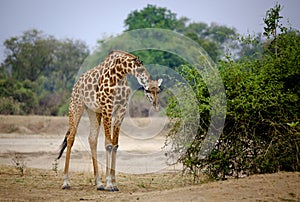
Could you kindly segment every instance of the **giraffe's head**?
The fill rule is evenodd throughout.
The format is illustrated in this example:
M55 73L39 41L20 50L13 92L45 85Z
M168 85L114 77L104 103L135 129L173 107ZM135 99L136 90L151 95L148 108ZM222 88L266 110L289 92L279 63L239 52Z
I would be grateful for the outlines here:
M153 106L155 111L159 111L159 103L158 94L159 94L161 90L160 87L163 80L161 79L156 80L158 81L154 80L150 80L147 87L146 85L144 88L144 92L146 97Z
M143 65L143 62L138 59L140 58L137 57L135 57L131 60L133 61L134 73L133 73L136 77L139 83L143 86L145 95L146 97L153 106L155 111L159 111L159 102L158 95L161 90L160 87L163 80L161 79L155 80L151 80L150 77L149 73L148 73Z

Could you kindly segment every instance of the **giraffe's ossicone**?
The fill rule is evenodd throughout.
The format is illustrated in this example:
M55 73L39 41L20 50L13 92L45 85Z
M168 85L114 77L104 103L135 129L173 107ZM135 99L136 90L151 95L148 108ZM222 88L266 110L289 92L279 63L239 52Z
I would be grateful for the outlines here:
M144 88L144 92L147 98L152 104L155 111L159 111L159 101L158 96L160 88L163 79L151 80L150 76L144 67L142 62L135 56L123 51L117 50L110 53L101 64L83 74L74 85L70 99L69 114L69 128L62 144L58 159L62 156L64 149L67 148L62 189L69 189L70 185L68 179L69 164L71 151L75 138L78 125L84 109L86 109L90 122L90 127L89 142L91 151L94 170L95 182L98 190L118 191L115 174L116 164L116 157L118 146L118 140L120 131L120 127L124 118L130 93L130 88L128 85L126 74L130 74L136 77L140 85ZM101 123L103 123L105 136L106 160L106 186L104 187L99 176L97 157L97 142ZM112 123L112 115L114 115L114 120Z

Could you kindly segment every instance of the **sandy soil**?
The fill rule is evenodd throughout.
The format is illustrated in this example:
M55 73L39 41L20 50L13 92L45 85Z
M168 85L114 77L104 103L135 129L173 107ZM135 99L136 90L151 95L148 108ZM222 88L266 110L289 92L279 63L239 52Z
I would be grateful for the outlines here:
M289 173L283 172L272 174L252 176L238 180L234 179L218 182L207 181L204 177L196 186L190 176L182 176L178 171L179 167L168 167L165 163L166 158L162 149L164 142L164 134L167 129L166 120L157 118L152 120L148 119L126 120L121 135L117 166L118 171L117 176L120 192L109 193L95 190L93 183L92 165L87 141L88 127L88 119L83 117L79 127L78 134L72 151L70 168L71 190L60 190L64 157L55 165L54 160L57 155L58 147L63 139L67 127L68 121L66 117L14 116L0 116L0 201L6 200L11 201L40 201L44 200L51 201L76 201L80 200L95 201L215 201L300 201L300 173ZM99 140L99 150L98 155L101 175L104 176L104 159L103 138L100 133ZM18 169L16 163L20 165Z
M11 159L16 155L21 157L26 163L28 167L47 169L51 169L53 161L58 156L59 147L63 140L68 127L68 117L54 117L32 116L25 117L21 116L0 116L0 163L8 165L11 163ZM121 172L134 174L154 172L167 169L174 169L170 167L165 163L167 158L163 149L165 141L164 134L167 129L167 121L163 118L156 118L152 120L147 118L132 119L126 118L123 123L119 140L118 160L117 169ZM81 120L72 150L70 170L77 171L92 171L92 167L90 151L88 142L89 126L89 122L88 118L84 116ZM98 143L98 161L101 168L105 164L105 156L103 130L101 127ZM58 163L58 168L63 169L65 155L61 159Z

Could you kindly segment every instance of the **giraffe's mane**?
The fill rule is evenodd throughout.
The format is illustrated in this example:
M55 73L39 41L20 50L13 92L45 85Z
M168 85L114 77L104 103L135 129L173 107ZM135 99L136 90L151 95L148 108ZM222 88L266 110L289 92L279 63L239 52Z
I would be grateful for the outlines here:
M109 55L116 53L117 53L128 56L134 58L138 58L132 54L129 53L121 50L114 50L112 51L111 51Z

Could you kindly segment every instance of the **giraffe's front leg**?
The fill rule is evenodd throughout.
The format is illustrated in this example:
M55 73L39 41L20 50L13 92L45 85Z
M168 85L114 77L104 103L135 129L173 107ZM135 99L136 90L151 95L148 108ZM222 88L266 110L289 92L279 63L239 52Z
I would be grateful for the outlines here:
M105 190L110 191L119 191L119 190L116 184L115 170L116 164L116 155L118 147L118 145L114 145L108 144L106 147L106 161L107 165L106 170L106 185Z
M106 185L105 190L110 191L114 191L113 188L112 180L110 172L111 168L112 152L112 148L113 148L112 144L111 131L112 111L112 106L110 105L106 105L106 106L102 114L103 114L103 121L105 136L105 140L106 158Z
M98 169L97 152L96 147L97 149L97 137L99 136L94 137L90 135L89 140L92 154L92 158L94 170L95 183L96 183L97 190L104 190L104 187L101 181L101 178L99 176Z
M127 102L129 97L130 89L128 88L122 89L124 92L122 93L126 95L126 96L124 100L123 100L119 103L120 105L116 107L115 114L115 118L113 126L113 137L112 142L113 146L112 151L112 162L110 174L111 174L112 182L114 191L119 191L119 188L117 187L116 178L115 173L116 175L116 159L118 147L119 147L118 143L119 139L120 127L123 121L126 111Z
M113 145L112 154L112 160L111 173L112 183L114 191L119 191L119 188L117 187L116 180L115 172L116 166L116 155L117 153L118 145Z
M93 112L92 110L88 109L86 110L89 117L90 123L90 129L89 142L91 150L93 164L94 170L95 183L96 183L97 190L104 190L104 187L99 176L98 168L97 153L97 143L100 126L101 120L101 114Z
M114 190L112 182L112 177L110 172L111 170L112 151L113 146L111 145L113 144L106 144L106 185L105 190L110 191L114 191Z

